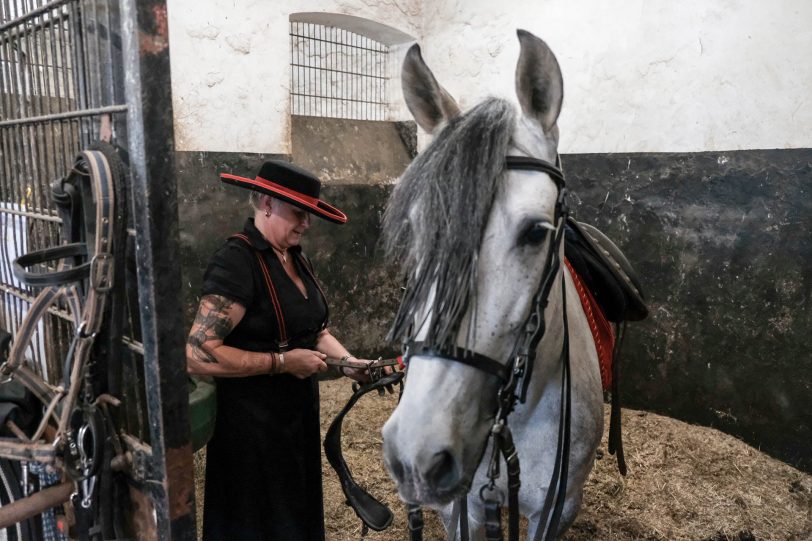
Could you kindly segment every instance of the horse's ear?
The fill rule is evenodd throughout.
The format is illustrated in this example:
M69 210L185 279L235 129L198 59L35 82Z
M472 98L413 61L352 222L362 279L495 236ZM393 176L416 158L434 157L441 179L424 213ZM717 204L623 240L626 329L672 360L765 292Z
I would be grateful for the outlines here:
M520 43L521 50L516 70L516 91L519 102L525 115L535 119L541 126L545 133L549 133L555 125L561 109L563 97L563 79L559 65L554 54L545 42L529 32L519 29L517 32Z
M439 124L457 115L460 110L456 102L446 90L441 87L422 58L420 48L416 43L408 51L404 60L402 71L402 84L404 97L410 111L419 125L428 133L433 133Z

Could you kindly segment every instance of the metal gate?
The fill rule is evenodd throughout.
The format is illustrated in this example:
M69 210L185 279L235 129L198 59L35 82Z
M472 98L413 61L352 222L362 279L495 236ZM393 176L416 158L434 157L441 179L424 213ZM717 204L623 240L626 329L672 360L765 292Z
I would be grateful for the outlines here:
M48 195L51 182L67 173L77 152L99 141L110 141L129 168L128 268L117 276L126 280L128 321L125 336L113 367L122 404L117 415L118 428L128 449L130 485L140 539L194 539L194 514L192 462L186 393L176 392L187 387L181 323L180 270L173 258L178 251L177 205L172 156L173 141L166 6L164 1L106 0L0 0L0 234L0 326L14 334L36 293L17 281L11 271L11 261L23 253L59 244L60 219ZM70 317L64 310L52 309L37 330L27 354L35 371L52 384L60 381L62 361L71 339Z

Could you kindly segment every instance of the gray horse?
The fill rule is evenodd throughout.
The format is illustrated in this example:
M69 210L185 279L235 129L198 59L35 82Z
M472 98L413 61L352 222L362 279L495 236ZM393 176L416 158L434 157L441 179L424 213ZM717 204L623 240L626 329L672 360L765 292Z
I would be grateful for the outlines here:
M390 257L402 264L407 290L390 336L396 339L455 345L506 363L530 311L533 294L538 288L557 225L554 212L559 189L543 171L505 170L505 156L526 156L556 162L558 139L557 121L563 100L563 79L555 56L542 40L520 29L521 52L516 71L516 91L521 111L504 99L489 98L465 113L438 83L414 45L407 55L402 72L405 99L418 125L434 136L430 145L410 165L392 194L385 217L384 232ZM494 419L499 381L491 375L433 352L410 355L407 384L399 405L383 428L385 462L404 502L441 509L448 532L456 532L451 503L470 491L468 515L473 539L483 539L483 510L478 493L487 480L488 435ZM564 325L563 311L566 306L569 335L572 419L567 492L557 536L570 527L580 508L583 485L590 472L603 429L602 390L596 349L570 273L562 263L555 277L544 316L547 329L537 347L536 359L525 402L518 404L509 418L521 464L520 512L530 520L529 538L536 538L541 513L554 465L559 426ZM507 477L503 474L496 485L504 492Z

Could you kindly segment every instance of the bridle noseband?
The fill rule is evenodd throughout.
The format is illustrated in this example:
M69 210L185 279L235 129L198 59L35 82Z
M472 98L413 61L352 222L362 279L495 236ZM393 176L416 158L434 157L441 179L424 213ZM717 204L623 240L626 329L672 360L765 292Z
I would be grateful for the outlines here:
M518 541L519 527L518 495L520 484L518 455L506 420L518 401L524 402L532 375L537 347L545 332L544 313L554 281L561 268L560 249L563 241L565 224L569 213L566 198L566 186L558 155L555 164L536 158L521 156L506 156L505 169L544 172L556 183L558 194L555 209L555 230L540 281L532 302L530 312L521 327L508 361L503 363L480 353L456 346L428 344L411 340L407 341L403 356L405 363L412 355L430 355L468 365L497 377L501 383L497 396L497 411L489 436L493 441L487 474L488 482L480 488L479 493L485 507L485 522L486 540L502 541L501 512L504 498L496 486L496 480L500 475L500 455L505 458L508 474L509 541ZM571 408L569 366L569 340L566 310L565 284L562 280L562 293L564 336L562 351L561 411L555 465L534 541L539 541L546 531L545 541L554 539L557 532L566 494L569 450ZM419 507L411 506L409 512L409 527L412 541L422 540L422 512ZM459 514L462 540L468 540L467 515L467 495L454 505L452 517ZM452 518L449 539L456 537L456 521Z

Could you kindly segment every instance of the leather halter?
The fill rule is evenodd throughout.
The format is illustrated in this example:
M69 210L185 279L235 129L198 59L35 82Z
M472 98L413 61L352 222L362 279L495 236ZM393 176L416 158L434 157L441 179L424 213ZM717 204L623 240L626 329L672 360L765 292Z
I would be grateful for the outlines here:
M555 210L555 233L549 249L540 281L533 298L530 312L522 325L507 363L503 363L477 352L454 346L429 344L411 341L407 342L403 358L406 363L411 355L438 355L444 359L468 365L497 377L502 382L497 396L498 407L489 436L493 443L488 469L489 482L481 487L479 493L485 507L485 531L487 540L502 541L501 508L505 499L494 483L500 474L500 454L504 457L508 472L509 541L519 541L519 458L506 420L518 401L524 402L534 366L536 349L545 332L544 313L553 284L561 269L560 249L564 238L564 228L569 211L567 206L565 181L558 155L555 164L536 158L520 156L506 156L505 169L535 171L547 174L556 184L558 193ZM552 540L556 536L566 495L570 437L571 403L569 365L569 339L566 306L565 283L562 279L563 328L561 402L556 460L534 541L539 541L546 531L545 540ZM422 540L422 512L419 507L409 506L409 527L411 541ZM467 541L467 495L454 505L452 516L459 514L462 540ZM456 524L452 524L452 536L456 536Z
M102 392L106 386L102 368L115 359L115 350L121 343L121 311L113 301L123 284L118 275L123 269L126 244L126 194L124 179L125 170L113 147L106 144L97 144L77 154L70 173L51 184L51 195L61 220L60 235L64 244L27 253L16 258L11 266L14 276L26 286L43 288L37 295L19 326L8 358L0 367L0 380L16 379L42 402L44 413L36 430L26 441L14 443L20 455L40 457L42 462L62 461L64 473L75 488L56 504L69 499L73 502L77 539L87 541L96 537L92 532L99 529L97 503L106 497L112 497L111 486L103 480L105 472L99 469L107 453L106 446L116 447L118 438L109 415L99 404L105 396L109 403L118 400ZM35 331L49 311L63 300L69 308L75 328L63 364L63 382L58 386L48 383L28 365L25 355ZM47 451L37 449L40 439L53 420L57 423L55 439Z

